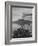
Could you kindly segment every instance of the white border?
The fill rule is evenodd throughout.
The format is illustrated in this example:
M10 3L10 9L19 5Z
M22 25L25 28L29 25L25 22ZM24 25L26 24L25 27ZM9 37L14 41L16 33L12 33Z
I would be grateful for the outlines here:
M14 40L14 38L11 40L9 41L12 42L23 41L31 41L35 40L35 5L34 8L32 10L32 37L28 38L15 38Z

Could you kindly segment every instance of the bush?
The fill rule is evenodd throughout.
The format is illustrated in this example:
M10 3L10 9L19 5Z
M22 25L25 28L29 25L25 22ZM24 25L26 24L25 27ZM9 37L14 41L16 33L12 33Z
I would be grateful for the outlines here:
M30 34L29 30L27 30L19 28L19 29L16 30L12 33L15 34L11 37L16 38L23 38L28 37L32 37L31 32Z

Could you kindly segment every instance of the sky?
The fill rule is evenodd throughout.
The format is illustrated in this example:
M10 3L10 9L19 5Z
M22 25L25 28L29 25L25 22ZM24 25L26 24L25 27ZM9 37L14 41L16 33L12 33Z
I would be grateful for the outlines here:
M30 8L21 8L13 7L12 10L12 21L17 21L18 19L22 19L23 14L32 14L32 9ZM27 19L31 20L32 16L27 16L29 17L24 17L25 21Z

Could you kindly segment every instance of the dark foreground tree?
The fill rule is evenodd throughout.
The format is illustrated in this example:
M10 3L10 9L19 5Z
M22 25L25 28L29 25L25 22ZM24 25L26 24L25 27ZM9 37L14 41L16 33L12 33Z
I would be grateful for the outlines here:
M29 30L27 30L19 28L20 29L18 29L15 31L14 31L13 35L14 34L12 37L13 38L23 38L28 37L32 37L31 32L30 34Z

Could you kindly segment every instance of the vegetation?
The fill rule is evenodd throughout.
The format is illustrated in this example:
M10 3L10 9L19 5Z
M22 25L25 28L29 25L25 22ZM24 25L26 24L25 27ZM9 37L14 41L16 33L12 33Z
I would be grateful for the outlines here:
M32 37L31 32L30 34L29 30L27 30L19 28L20 29L18 29L13 32L14 36L13 34L12 38L23 38L28 37Z

